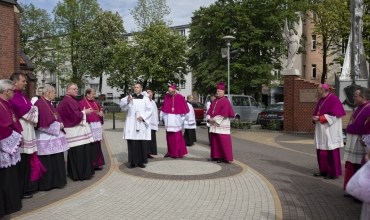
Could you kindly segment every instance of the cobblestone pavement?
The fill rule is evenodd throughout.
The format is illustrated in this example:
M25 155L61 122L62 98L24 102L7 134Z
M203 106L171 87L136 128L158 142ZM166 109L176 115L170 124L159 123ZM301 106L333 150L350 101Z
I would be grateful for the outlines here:
M123 122L116 122L117 129L112 129L112 121L106 121L104 134L105 142L104 153L106 160L106 165L103 171L98 171L91 180L80 182L69 181L66 187L45 192L37 192L32 199L24 200L22 210L4 218L29 219L186 219L359 219L361 205L342 197L342 177L335 180L325 180L311 175L318 170L312 135L301 135L277 133L239 131L233 132L233 149L235 160L231 164L209 162L205 159L209 157L208 139L206 129L198 128L197 133L198 142L193 146L188 148L189 154L181 159L162 158L166 151L165 132L162 126L157 134L158 154L154 159L150 159L145 169L137 168L127 169L127 150L126 143L122 138Z

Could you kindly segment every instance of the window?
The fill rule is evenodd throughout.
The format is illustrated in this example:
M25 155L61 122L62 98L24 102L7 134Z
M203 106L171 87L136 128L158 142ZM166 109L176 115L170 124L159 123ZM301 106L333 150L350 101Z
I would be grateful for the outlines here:
M185 30L183 29L184 30L179 30L179 34L181 35L185 35Z
M312 21L315 22L317 18L317 13L316 12L312 12Z
M342 39L341 51L343 55L344 54L346 53L346 48L347 46L345 40Z
M312 79L316 79L316 64L312 64Z
M278 69L274 69L274 76L279 76L280 74L280 70Z
M99 91L99 84L90 84L90 87L94 89L95 91ZM99 92L96 92L96 96L98 93Z
M316 35L312 35L312 43L311 41L312 46L312 50L316 50Z
M250 106L250 103L248 97L242 97L241 96L242 106Z
M251 105L252 106L259 106L255 100L253 100L255 99L251 97L250 99Z
M241 98L243 97L232 97L233 106L242 106L242 99Z

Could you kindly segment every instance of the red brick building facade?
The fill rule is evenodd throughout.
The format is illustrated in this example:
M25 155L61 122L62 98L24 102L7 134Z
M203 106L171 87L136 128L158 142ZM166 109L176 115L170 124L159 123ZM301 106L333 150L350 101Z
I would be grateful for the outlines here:
M16 0L0 0L0 67L0 79L9 79L10 75L15 72L20 72L24 73L28 81L28 85L25 92L29 98L34 97L37 89L35 89L37 81L35 77L32 72L34 68L31 62L29 62L28 58L25 54L21 54L20 43L20 14L22 11Z

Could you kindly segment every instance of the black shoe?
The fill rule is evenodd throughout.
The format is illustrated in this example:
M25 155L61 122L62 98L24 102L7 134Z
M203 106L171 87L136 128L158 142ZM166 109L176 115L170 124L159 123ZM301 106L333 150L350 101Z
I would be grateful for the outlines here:
M328 175L323 178L325 179L335 179L335 177L330 175Z
M214 161L218 159L212 158L208 158L207 161Z
M216 163L221 163L223 161L220 159L216 161L218 162Z
M317 172L319 173L315 173L312 175L317 177L320 176L327 176L327 173L325 172Z
M163 156L165 157L163 158L166 158L171 157L167 154Z
M352 198L354 197L350 194L346 193L342 195L344 196L342 197Z
M148 158L155 158L149 154L148 153Z
M145 168L145 165L141 163L137 165L139 166L137 167L144 168Z
M23 194L22 197L22 199L28 199L33 197L33 195L31 194Z
M357 199L358 198L353 198L353 201L357 203L361 203L363 202Z
M134 164L130 163L128 167L130 169L134 168L136 166Z
M93 168L96 170L103 170L103 167L96 167L98 168Z

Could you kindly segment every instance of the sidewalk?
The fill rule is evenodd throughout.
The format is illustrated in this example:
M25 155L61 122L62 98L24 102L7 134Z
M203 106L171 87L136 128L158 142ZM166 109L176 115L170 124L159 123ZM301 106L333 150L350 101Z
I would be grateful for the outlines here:
M205 159L209 157L209 149L198 144L188 148L189 154L182 159L162 158L166 151L165 132L163 128L157 133L158 155L153 159L149 159L146 169L136 168L130 170L126 168L127 156L127 150L126 141L122 140L122 134L123 122L117 121L115 130L112 129L112 121L106 121L104 135L106 148L105 158L110 158L110 163L104 167L105 174L90 187L84 185L94 181L73 182L60 191L73 191L77 193L55 202L43 208L23 214L19 219L149 219L282 219L282 206L275 190L267 179L246 165L236 161L230 164L209 162ZM39 199L47 199L40 196L44 192L38 192L33 199L24 201L37 203ZM71 184L75 187L71 190Z

